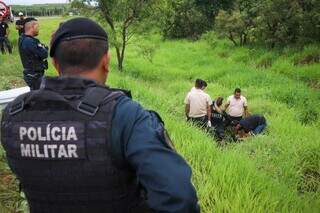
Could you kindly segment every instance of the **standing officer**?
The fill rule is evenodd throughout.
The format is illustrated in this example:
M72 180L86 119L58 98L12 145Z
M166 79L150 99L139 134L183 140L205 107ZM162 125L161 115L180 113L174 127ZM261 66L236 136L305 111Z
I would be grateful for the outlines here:
M24 32L24 24L25 18L23 13L21 12L19 12L19 18L16 22L16 28L18 31L19 36L21 36Z
M236 88L233 95L228 97L227 102L225 106L225 110L227 111L228 117L228 126L231 122L232 125L232 121L237 121L239 122L243 117L247 117L249 115L248 108L248 103L246 97L242 96L240 88Z
M198 126L202 128L209 127L210 129L211 125L211 110L212 100L210 96L206 93L203 91L207 88L207 84L204 80L198 79L197 79L195 83L195 85L187 95L184 102L185 104L185 111L187 119L188 120L189 120Z
M40 88L41 80L43 76L45 71L48 67L48 61L47 63L48 53L48 49L45 45L41 44L39 40L35 38L39 33L39 26L38 21L34 18L26 18L24 22L24 27L25 33L20 36L19 41L19 50L20 56L24 69L23 73L25 82L29 86L31 90L36 90Z
M7 155L9 166L17 176L25 193L32 213L94 213L115 212L120 213L135 212L140 213L149 212L196 213L200 211L197 202L196 192L191 182L191 169L185 161L174 149L167 134L162 121L157 113L145 110L137 103L133 101L122 91L105 87L109 72L110 55L108 49L108 37L105 31L97 24L89 19L83 18L77 18L68 21L61 25L52 38L50 54L53 58L53 62L60 76L55 78L44 77L40 90L34 91L19 97L7 106L3 113L1 128L1 140Z
M5 48L7 48L10 55L11 53L12 55L12 47L10 42L8 38L9 34L9 28L8 24L4 21L4 18L1 13L0 16L0 47L2 54L5 54Z

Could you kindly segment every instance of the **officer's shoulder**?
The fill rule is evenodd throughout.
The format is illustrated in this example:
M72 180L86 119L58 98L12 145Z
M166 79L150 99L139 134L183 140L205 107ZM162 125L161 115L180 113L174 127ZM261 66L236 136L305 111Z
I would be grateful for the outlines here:
M156 111L150 110L145 109L141 104L137 102L126 96L122 96L124 97L120 97L117 103L116 108L116 113L120 115L122 118L122 116L127 117L131 117L136 119L143 118L148 118L152 120L163 124L164 123L161 117Z
M26 99L29 95L30 97L31 92L30 92L20 95L17 97L5 107L3 111L4 115L8 115L13 113L11 112L18 110L19 108L23 108L25 98Z
M38 41L33 38L29 36L25 36L25 34L22 38L22 42L25 44L27 44L38 43L36 42Z

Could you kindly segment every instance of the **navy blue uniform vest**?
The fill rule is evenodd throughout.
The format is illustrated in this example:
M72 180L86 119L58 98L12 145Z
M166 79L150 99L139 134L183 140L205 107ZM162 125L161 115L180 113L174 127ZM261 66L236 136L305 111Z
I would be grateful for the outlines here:
M137 182L135 174L125 162L116 161L110 148L112 118L117 98L125 94L110 90L104 87L90 88L84 94L76 93L70 90L63 95L47 90L34 91L18 98L5 109L2 122L2 143L6 151L9 165L18 178L28 201L31 213L100 213L115 212L119 213L136 212L148 212L147 206L140 193L140 188Z
M26 38L30 38L36 41L36 43L40 44L39 40L33 37L29 36L27 36L23 34L24 35L21 35L18 42L20 58L24 68L25 72L33 74L36 73L43 73L48 67L48 62L39 58L35 55L31 54L25 50L22 46L23 43Z

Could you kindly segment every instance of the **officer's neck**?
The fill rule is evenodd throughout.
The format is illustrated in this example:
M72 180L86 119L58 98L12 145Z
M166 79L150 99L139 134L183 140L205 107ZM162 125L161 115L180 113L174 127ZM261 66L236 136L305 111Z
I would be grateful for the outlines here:
M25 32L24 34L27 36L35 37L34 33L30 32Z
M65 77L69 76L67 77L78 77L94 81L99 84L103 86L107 83L106 82L105 78L102 77L98 74L94 72L86 72L84 73L83 73L75 75L68 75Z

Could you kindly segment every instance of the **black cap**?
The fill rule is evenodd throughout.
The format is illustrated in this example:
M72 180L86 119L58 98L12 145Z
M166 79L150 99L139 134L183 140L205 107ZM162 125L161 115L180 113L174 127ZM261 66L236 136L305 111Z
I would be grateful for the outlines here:
M29 17L23 20L24 25L25 24L33 21L37 21L38 20L32 17Z
M51 41L50 56L53 57L55 53L57 47L60 42L65 41L69 41L77 39L85 39L89 38L93 39L102 40L108 42L108 36L105 30L99 25L95 22L87 18L74 18L61 24L60 26L53 36Z

